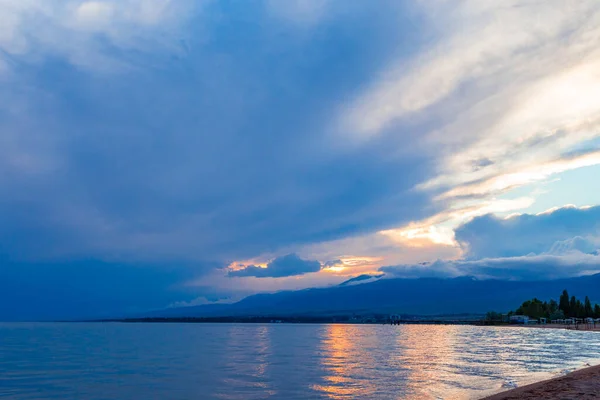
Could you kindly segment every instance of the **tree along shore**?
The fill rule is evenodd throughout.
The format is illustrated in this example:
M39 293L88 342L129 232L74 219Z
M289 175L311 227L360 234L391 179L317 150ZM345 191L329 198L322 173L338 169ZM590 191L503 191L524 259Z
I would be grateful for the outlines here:
M569 296L568 292L565 288L557 301L553 299L549 301L542 301L536 298L524 302L514 311L510 311L507 316L518 315L523 315L533 319L545 318L549 320L557 320L569 318L600 318L600 305L595 303L594 307L587 295L583 302L573 296ZM502 314L497 312L489 312L486 316L486 320L491 321L498 321L502 320Z

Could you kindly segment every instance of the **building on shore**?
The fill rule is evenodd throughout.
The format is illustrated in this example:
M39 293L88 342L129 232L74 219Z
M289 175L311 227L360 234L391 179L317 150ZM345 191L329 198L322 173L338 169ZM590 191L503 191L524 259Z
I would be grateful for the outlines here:
M520 315L514 315L510 316L510 323L513 324L521 324L525 325L529 324L529 318L528 316Z

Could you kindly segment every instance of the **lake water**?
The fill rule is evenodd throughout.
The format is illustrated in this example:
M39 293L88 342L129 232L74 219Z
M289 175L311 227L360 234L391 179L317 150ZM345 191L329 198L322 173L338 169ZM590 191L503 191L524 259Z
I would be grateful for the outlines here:
M479 398L487 393L508 387L514 382L522 384L566 371L600 359L600 333L578 331L463 326L389 325L199 324L81 324L0 324L0 397L19 399L309 399L367 398L398 399L460 399Z

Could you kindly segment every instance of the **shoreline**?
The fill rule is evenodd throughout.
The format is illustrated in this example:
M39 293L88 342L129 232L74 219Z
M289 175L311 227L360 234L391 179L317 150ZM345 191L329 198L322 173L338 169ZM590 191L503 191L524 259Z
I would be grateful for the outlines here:
M516 326L523 328L538 329L559 329L575 331L589 332L600 331L600 324L593 324L595 325L587 324L571 325L549 324L544 325L511 325Z
M550 400L593 399L598 399L600 392L600 365L596 365L574 371L568 374L537 382L482 398L481 400L497 400L540 399Z

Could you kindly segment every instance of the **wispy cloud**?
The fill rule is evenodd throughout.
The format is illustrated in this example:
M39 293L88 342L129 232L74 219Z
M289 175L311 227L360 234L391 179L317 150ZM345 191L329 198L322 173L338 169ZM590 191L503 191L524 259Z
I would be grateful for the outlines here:
M534 194L508 205L500 196L519 187L548 179L554 175L570 170L600 164L597 148L591 143L600 136L600 99L597 95L600 88L600 58L595 39L599 33L600 7L593 2L566 3L561 1L537 2L485 2L465 1L459 3L429 2L420 4L420 11L430 34L429 43L414 55L402 56L394 63L383 68L368 88L342 109L339 122L346 137L361 145L379 141L394 142L398 137L414 151L436 154L436 172L417 186L417 190L432 191L445 209L436 215L387 232L401 240L411 237L417 242L422 239L452 243L454 228L474 217L491 212L516 211L529 207L535 200Z
M172 54L180 54L186 50L181 44L185 37L182 29L188 17L208 1L134 0L117 1L113 0L72 0L61 2L37 0L16 1L12 0L0 0L1 13L0 18L0 47L4 64L16 68L23 62L45 62L48 58L63 57L75 65L95 70L106 71L131 67L137 52L154 53L167 51Z

